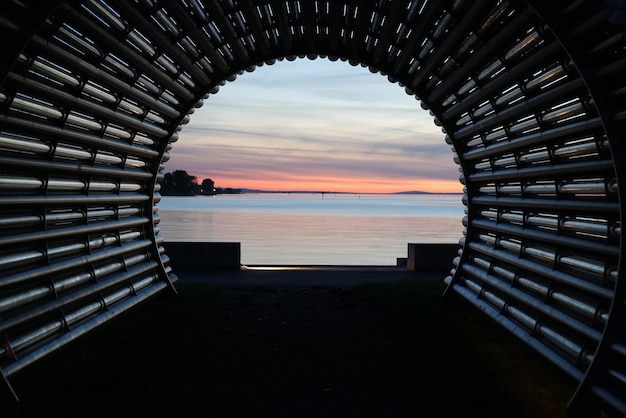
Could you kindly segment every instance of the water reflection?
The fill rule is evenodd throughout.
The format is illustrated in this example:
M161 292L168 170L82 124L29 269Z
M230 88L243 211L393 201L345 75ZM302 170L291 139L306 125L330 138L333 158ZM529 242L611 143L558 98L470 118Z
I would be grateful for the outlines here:
M462 234L461 218L428 216L351 216L253 212L167 210L161 209L161 232L167 241L228 241L241 242L242 264L284 264L395 265L397 257L406 257L408 242L444 243L456 243Z

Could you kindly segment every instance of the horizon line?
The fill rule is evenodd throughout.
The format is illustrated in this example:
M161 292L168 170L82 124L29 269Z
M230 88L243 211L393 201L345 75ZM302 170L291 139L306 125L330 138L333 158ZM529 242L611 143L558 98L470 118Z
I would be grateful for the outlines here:
M238 188L217 186L214 188L224 190L228 189L233 190L240 190L239 194L267 193L269 194L274 193L278 194L279 193L288 194L292 193L305 194L379 194L377 195L386 194L434 194L457 195L461 195L465 192L437 192L421 191L417 190L413 191L380 192L359 192L349 191L303 190L274 190L258 189ZM228 193L217 193L220 194L230 194Z

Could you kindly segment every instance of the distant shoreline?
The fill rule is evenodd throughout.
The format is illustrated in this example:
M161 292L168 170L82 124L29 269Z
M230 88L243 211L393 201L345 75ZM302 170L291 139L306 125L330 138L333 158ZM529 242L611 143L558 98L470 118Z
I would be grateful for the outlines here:
M260 194L264 193L271 194L341 194L368 195L462 195L464 192L436 192L414 191L386 192L353 192L331 191L312 191L308 190L282 191L275 191L251 189L240 189L242 194L250 194L255 193Z
M417 191L395 192L353 192L331 191L278 191L258 190L242 189L240 192L232 193L198 194L175 195L171 194L162 194L162 197L193 197L197 196L206 197L212 197L222 195L232 195L255 194L297 194L320 195L369 195L412 196L427 195L448 195L453 196L457 195L462 196L464 192L423 192Z
M405 195L409 196L430 195L463 195L463 192L436 192L414 191L390 192L354 192L332 191L317 191L303 190L281 191L246 189L230 189L237 191L218 192L210 194L183 194L179 195L173 194L162 194L162 197L170 196L177 197L211 196L228 195L259 194L298 194L321 195L388 195L392 196Z

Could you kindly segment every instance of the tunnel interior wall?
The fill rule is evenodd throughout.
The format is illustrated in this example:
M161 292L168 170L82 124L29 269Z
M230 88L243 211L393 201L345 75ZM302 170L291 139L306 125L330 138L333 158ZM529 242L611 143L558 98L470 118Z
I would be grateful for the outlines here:
M336 1L137 0L39 1L11 2L0 10L0 36L3 53L0 70L0 322L4 343L0 348L0 369L5 378L155 294L174 288L175 280L159 229L158 203L161 173L181 130L197 108L224 84L246 71L281 60L326 58L363 66L405 87L433 116L460 167L460 181L465 185L466 227L447 279L448 291L459 294L500 323L579 384L571 406L586 404L589 414L602 410L621 416L626 412L626 348L621 233L626 96L624 30L608 2L469 1L379 0L370 2Z

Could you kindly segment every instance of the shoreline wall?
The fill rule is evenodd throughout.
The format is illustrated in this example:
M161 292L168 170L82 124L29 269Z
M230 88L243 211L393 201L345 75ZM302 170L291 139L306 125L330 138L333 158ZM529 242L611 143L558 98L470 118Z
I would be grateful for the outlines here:
M458 256L459 244L451 243L452 244L428 243L409 243L408 247L407 270L414 271L449 271L453 266L453 259Z
M239 242L165 242L164 245L165 250L170 259L170 263L174 271L194 271L239 270L241 267L241 246Z
M241 266L241 246L239 242L165 242L164 247L174 271L204 271L227 270L239 270ZM452 261L457 255L459 244L421 243L409 243L406 268L410 271L449 271L452 266Z

